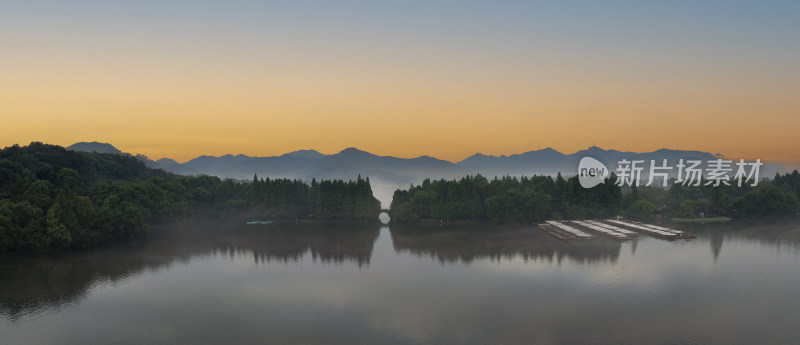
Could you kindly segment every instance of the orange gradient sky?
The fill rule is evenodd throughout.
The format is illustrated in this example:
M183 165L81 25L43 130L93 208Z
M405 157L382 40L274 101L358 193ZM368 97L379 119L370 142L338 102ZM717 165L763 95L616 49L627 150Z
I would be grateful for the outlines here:
M795 20L798 6L791 2L765 2L755 9L736 4L721 9L712 2L657 7L630 2L588 3L570 7L502 1L497 5L434 1L431 5L353 1L334 5L255 4L235 1L222 8L177 1L136 3L114 8L89 1L76 1L71 8L57 2L15 3L0 16L0 146L40 141L67 146L78 141L109 142L124 151L185 161L200 155L244 154L267 157L309 147L328 154L353 146L377 154L412 158L424 154L457 162L474 153L511 154L551 147L568 154L595 144L606 149L650 151L662 148L701 150L728 156L787 162L800 162L800 145L796 144L800 125L800 24Z

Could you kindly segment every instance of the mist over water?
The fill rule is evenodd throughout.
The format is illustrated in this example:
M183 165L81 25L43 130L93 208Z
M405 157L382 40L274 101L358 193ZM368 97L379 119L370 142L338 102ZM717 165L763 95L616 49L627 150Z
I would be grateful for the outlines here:
M399 185L399 183L392 183L384 181L378 178L371 178L370 183L373 194L374 197L380 201L383 208L389 208L391 204L392 199L394 192L398 189L408 189L409 185Z
M246 226L197 221L173 225L156 231L150 238L135 244L74 253L43 256L3 256L0 260L0 333L7 344L162 343L442 343L446 344L613 343L659 344L668 343L713 344L793 343L800 335L800 300L796 299L800 280L800 225L794 223L699 225L686 229L699 235L696 240L667 241L646 237L628 243L605 239L562 242L533 227L502 228L482 227L451 229L364 225L288 225Z

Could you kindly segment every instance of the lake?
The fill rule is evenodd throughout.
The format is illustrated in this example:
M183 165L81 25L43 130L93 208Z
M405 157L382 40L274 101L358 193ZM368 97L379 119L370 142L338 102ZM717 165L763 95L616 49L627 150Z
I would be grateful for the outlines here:
M454 229L420 229L375 225L280 224L247 226L195 221L157 229L150 238L133 244L65 254L0 257L0 344L420 344L554 344L575 343L618 344L796 344L800 338L800 232L799 223L685 225L680 228L697 234L697 239L669 241L645 236L626 242L600 238L589 241L560 241L533 226L509 228L481 227Z

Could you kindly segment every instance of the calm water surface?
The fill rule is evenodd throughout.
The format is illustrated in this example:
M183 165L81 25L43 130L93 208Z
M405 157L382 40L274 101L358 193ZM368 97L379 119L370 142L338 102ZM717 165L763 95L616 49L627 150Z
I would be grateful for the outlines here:
M370 226L275 225L248 227L203 223L174 225L149 239L132 245L46 257L0 256L0 344L220 344L225 343L324 344L552 344L575 343L630 344L798 344L800 332L800 223L696 226L690 230L699 235L695 240L667 241L646 237L628 243L602 239L578 242L561 242L534 228L441 230Z

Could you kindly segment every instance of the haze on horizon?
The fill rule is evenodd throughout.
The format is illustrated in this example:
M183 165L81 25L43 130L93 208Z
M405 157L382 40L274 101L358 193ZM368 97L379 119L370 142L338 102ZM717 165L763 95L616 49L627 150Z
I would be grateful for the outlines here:
M377 154L409 158L426 155L457 162L474 153L504 155L551 147L567 154L594 145L609 149L644 152L664 148L707 151L732 156L786 162L800 162L796 134L800 126L800 20L800 3L793 1L710 1L672 2L610 1L604 2L460 1L224 2L168 1L108 2L82 0L74 1L8 1L0 14L0 115L0 146L40 141L66 146L79 141L109 142L123 151L184 161L200 155L242 154L267 157L306 148L329 154L351 146Z

